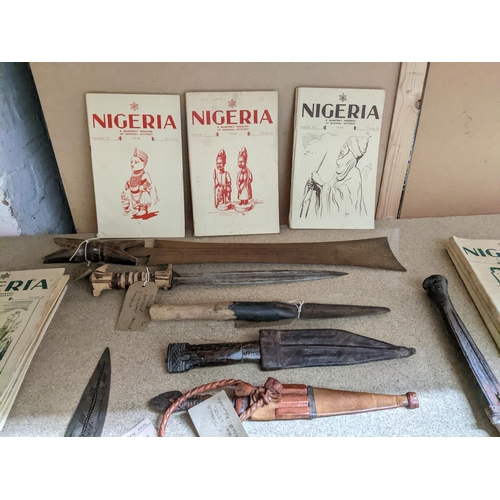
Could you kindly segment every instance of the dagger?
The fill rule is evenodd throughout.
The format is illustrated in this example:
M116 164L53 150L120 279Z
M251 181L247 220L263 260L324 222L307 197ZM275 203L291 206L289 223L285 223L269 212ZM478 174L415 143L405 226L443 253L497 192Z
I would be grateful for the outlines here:
M304 270L248 271L190 274L181 275L174 271L170 263L165 270L134 272L107 272L108 265L102 266L91 273L89 280L91 285L93 296L99 296L102 291L112 289L126 289L134 283L150 281L155 283L161 289L169 290L178 285L239 285L283 283L324 279L346 275L347 273L334 271Z
M168 345L166 361L168 373L178 373L201 367L230 365L247 362L260 363L262 370L277 370L282 369L321 366L336 366L357 364L408 357L416 353L415 349L395 345L346 331L335 329L309 329L307 330L259 330L259 341L204 344L172 343Z
M444 276L438 275L432 275L425 279L423 283L423 287L436 305L449 330L455 337L489 405L486 409L486 413L492 423L499 432L500 430L500 384L493 373L486 360L465 326L455 309L448 292L448 281Z
M281 398L277 401L272 401L258 409L248 419L258 421L286 420L295 419L308 419L366 412L404 407L414 409L420 406L415 392L409 392L404 395L375 394L371 393L348 391L314 387L302 384L282 384ZM156 411L164 413L182 394L178 391L171 391L158 395L149 401L150 407ZM236 397L231 391L228 395L234 406L239 416L251 405L248 397ZM198 395L188 399L176 408L176 412L185 411L207 399L211 395Z
M109 399L111 370L110 349L106 348L103 353L85 389L75 412L68 425L65 435L65 437L101 437Z
M95 238L86 240L63 238L55 238L54 241L60 249L44 257L44 263L79 262L102 262L138 265L140 257L147 258L149 266L172 264L207 263L274 263L342 265L368 267L401 271L407 271L396 258L389 245L387 237L357 240L307 243L211 243L168 240L154 240L154 248L146 248L144 240L102 240Z
M184 320L216 320L227 321L234 320L237 327L272 322L288 323L296 319L321 319L371 315L386 313L390 311L388 307L331 304L284 302L274 301L270 302L228 302L193 304L153 304L149 309L150 319L163 321ZM146 322L143 327L147 326Z

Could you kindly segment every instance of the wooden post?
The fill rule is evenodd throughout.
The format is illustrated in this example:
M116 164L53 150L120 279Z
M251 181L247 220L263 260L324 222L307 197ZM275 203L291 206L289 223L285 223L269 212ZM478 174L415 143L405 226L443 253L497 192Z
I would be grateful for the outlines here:
M378 201L375 218L377 220L397 218L414 137L416 124L427 71L428 63L407 62L401 65L400 74L393 116Z

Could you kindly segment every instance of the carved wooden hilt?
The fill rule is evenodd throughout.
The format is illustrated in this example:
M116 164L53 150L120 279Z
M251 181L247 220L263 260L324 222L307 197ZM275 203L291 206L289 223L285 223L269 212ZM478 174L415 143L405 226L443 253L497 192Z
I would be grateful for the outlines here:
M126 289L131 285L137 282L147 283L148 281L153 282L161 289L171 289L173 286L173 280L174 274L172 265L168 265L167 270L157 271L150 271L148 270L136 272L107 272L108 264L99 268L91 274L89 279L91 286L92 292L94 296L99 296L102 291L113 289Z

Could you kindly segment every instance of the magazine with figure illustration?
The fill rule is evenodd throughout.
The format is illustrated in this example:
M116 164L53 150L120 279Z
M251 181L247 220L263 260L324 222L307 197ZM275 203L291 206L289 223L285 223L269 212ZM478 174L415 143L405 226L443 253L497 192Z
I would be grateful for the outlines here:
M376 187L380 136L385 94L385 90L318 88L296 88L294 136L289 224L292 229L374 229Z
M186 107L190 172L195 236L258 234L279 232L278 180L277 92L271 91L242 92L190 92L186 94Z
M98 236L109 238L175 237L185 237L184 199L180 105L180 96L170 95L103 94L86 94L88 120L98 228Z

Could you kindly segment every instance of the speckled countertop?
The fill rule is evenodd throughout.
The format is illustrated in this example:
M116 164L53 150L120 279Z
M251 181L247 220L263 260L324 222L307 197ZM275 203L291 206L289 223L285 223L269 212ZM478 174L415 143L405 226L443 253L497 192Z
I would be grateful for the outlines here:
M500 379L500 353L445 250L444 241L452 235L467 238L500 238L500 215L377 221L375 230L293 230L283 227L280 234L206 238L201 241L240 242L314 242L357 239L387 236L393 252L408 272L402 272L356 267L332 267L350 274L334 279L291 284L217 287L179 287L169 292L159 291L156 302L185 303L239 300L273 300L374 305L389 307L391 312L383 315L335 320L303 320L285 328L338 328L392 343L416 348L416 355L404 359L341 367L309 368L264 372L255 364L197 369L181 374L170 374L166 371L165 354L169 342L199 343L254 340L258 338L258 328L236 328L232 323L211 321L152 322L144 332L115 331L114 327L124 298L124 291L108 291L94 298L86 280L72 282L35 355L0 436L62 436L84 389L105 347L110 347L112 363L111 393L103 437L122 436L147 417L158 428L162 416L148 408L148 400L160 393L175 389L185 392L199 385L216 380L235 378L260 386L271 375L283 383L301 383L313 386L365 392L400 394L415 391L421 406L415 410L399 409L309 420L262 422L245 421L244 427L250 437L297 436L456 436L485 437L499 435L484 413L486 402L455 341L422 287L424 279L433 274L442 274L448 278L450 296L458 312L496 376ZM57 249L52 235L29 237L7 237L0 240L0 270L43 268L42 257ZM262 269L325 269L329 266L253 264L199 264L175 266L178 273ZM167 427L167 436L196 436L188 414L174 414Z

